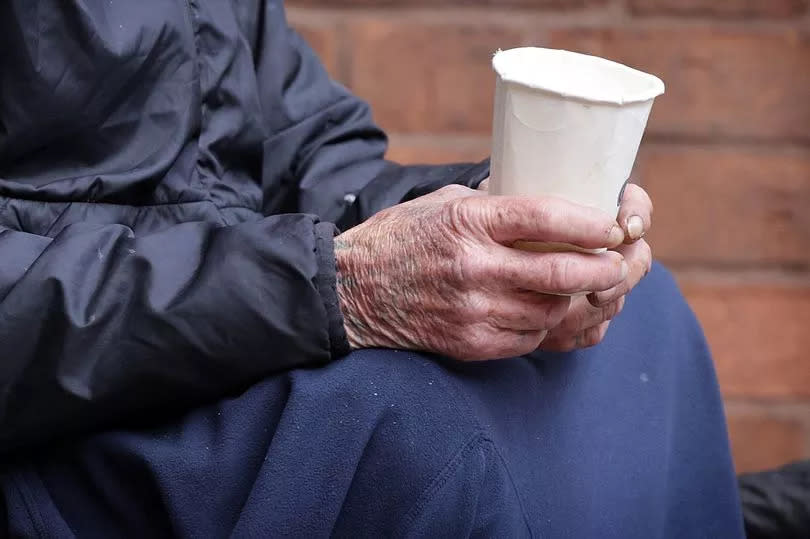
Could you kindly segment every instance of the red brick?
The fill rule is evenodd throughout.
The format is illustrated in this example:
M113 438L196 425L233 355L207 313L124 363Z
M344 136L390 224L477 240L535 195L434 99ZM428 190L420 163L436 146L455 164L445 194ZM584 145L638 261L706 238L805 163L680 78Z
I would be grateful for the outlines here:
M490 145L488 139L458 142L454 141L445 141L440 138L432 137L421 139L415 139L407 137L401 138L394 136L391 140L387 158L403 164L438 164L462 162L479 162L490 154Z
M619 61L658 75L667 83L667 93L656 101L650 125L650 132L661 134L712 136L786 138L810 141L810 38L807 33L790 30L781 32L755 32L729 28L660 26L643 29L560 29L551 31L550 46L587 52Z
M465 25L406 23L378 19L358 21L350 27L352 63L351 78L353 89L372 104L376 120L386 129L395 132L476 132L488 134L491 130L494 77L490 62L493 53L498 49L520 45L520 32L491 24Z
M650 239L656 256L668 262L722 264L757 264L804 265L810 268L810 152L794 152L759 150L755 148L707 148L649 145L642 150L637 166L637 174L655 203L655 214Z
M604 4L607 0L442 0L441 6L437 6L437 0L288 0L289 6L352 7L386 7L390 6L405 7L420 6L441 7L450 5L457 6L496 6L500 8L516 7L529 8L551 8L574 9Z
M806 12L807 6L807 0L631 0L630 5L633 13L664 15L668 14L725 16L740 17L768 17L783 18L799 15Z
M787 463L807 457L805 450L805 432L803 426L800 422L791 420L745 415L741 415L730 413L728 420L733 455L737 472L741 473L771 469Z
M711 285L685 281L682 285L686 296L703 326L713 353L722 390L726 396L773 399L810 398L810 371L808 360L810 345L810 287L767 285Z
M336 28L332 26L316 26L299 21L296 21L293 17L291 24L302 36L318 55L321 61L333 78L340 79L342 74L339 71L339 43L338 34Z

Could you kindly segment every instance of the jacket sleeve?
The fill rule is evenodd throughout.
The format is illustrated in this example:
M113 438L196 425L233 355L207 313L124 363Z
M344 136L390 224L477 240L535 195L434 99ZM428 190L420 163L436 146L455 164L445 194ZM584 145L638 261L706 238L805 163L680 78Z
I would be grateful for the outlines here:
M341 320L329 317L339 311L334 286L333 225L307 215L295 214L267 218L257 222L223 228L201 223L182 224L151 235L135 237L129 227L73 224L52 239L0 227L0 455L26 446L104 426L119 426L143 413L181 409L241 389L275 371L326 362L346 346Z
M343 229L352 227L382 209L433 191L449 184L462 184L474 188L489 174L489 160L474 164L427 165L403 166L383 159L388 145L386 135L374 124L368 105L339 84L331 80L315 54L299 35L288 26L284 17L266 17L262 36L254 47L257 57L257 74L266 115L265 121L271 135L265 145L263 178L265 213L296 211L316 214ZM270 1L278 7L275 13L282 12L280 2Z
M451 183L477 184L488 173L486 164L437 167L402 167L384 160L386 137L372 122L367 105L330 80L313 53L287 25L279 0L268 0L253 48L268 136L265 143L262 179L266 219L223 228L203 223L182 224L151 235L136 237L126 226L75 224L51 238L0 227L0 454L64 436L116 425L159 410L184 409L241 389L274 372L326 362L349 351L336 294L332 237L339 227L353 226L378 210Z
M745 525L746 535L749 539L786 538L810 537L810 459L791 463L778 469L746 474L739 476L740 497Z

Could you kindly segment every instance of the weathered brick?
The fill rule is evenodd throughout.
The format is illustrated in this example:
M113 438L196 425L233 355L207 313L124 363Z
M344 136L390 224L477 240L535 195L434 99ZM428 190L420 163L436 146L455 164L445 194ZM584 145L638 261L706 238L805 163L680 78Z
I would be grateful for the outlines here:
M442 0L440 7L449 5L458 6L494 6L500 8L517 7L530 8L576 9L596 5L603 5L607 0ZM391 6L404 7L421 6L437 7L437 0L288 0L288 4L292 6L349 7L386 7Z
M770 469L808 456L805 452L805 432L802 423L798 421L764 416L729 413L728 423L734 461L737 472L742 473Z
M637 174L655 203L655 214L650 238L656 256L668 262L723 264L772 264L810 267L810 152L759 150L755 148L709 148L650 145L642 149L637 166Z
M726 396L773 399L810 398L810 371L807 352L810 348L810 287L769 285L715 285L692 282L682 282L683 291L703 326L712 349L722 390Z
M489 133L491 129L494 77L490 62L491 56L499 47L506 48L520 44L520 32L495 25L462 25L407 23L378 19L358 21L350 26L352 63L351 78L353 89L371 103L377 120L385 129L395 132L470 132Z
M387 158L403 164L438 164L462 162L477 162L487 157L490 152L490 145L487 139L460 142L451 140L447 141L439 137L416 138L412 137L399 137L393 136L391 140Z
M343 74L339 70L339 42L337 30L334 26L324 25L317 26L305 23L292 17L290 23L302 36L318 55L320 59L332 77L337 79L341 79Z
M686 15L698 15L744 17L765 17L782 18L800 15L806 12L808 4L807 0L630 0L630 7L634 13L648 15L646 14L665 15L671 14Z
M641 29L560 29L551 31L550 46L586 52L616 60L658 75L667 83L667 93L656 101L649 128L651 132L659 134L784 139L810 140L810 38L807 33L787 29L781 32L744 30L720 27L658 26Z

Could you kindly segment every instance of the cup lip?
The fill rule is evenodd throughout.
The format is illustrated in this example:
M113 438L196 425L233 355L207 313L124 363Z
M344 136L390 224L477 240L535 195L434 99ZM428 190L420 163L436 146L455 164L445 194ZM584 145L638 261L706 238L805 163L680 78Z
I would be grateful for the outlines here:
M652 100L665 92L665 84L659 77L611 60L597 56L560 49L536 47L519 47L506 50L497 50L492 59L492 66L497 75L505 82L550 94L587 103L594 103L616 105L622 105L646 102ZM530 50L548 53L569 55L582 61L609 66L614 69L624 71L639 79L646 79L650 87L644 90L614 97L594 94L586 90L570 92L556 88L549 84L541 84L536 81L528 81L505 69L503 59L511 55Z

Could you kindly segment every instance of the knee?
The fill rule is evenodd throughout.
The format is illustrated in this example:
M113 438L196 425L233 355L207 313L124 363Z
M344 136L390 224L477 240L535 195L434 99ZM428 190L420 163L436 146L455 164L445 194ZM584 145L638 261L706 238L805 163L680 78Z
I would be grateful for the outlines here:
M629 295L626 309L638 318L643 323L643 327L647 327L651 324L659 326L668 326L674 329L679 328L683 329L687 327L699 330L695 317L672 274L660 263L654 262L650 272Z
M655 263L650 273L629 295L623 312L617 319L616 332L624 343L633 343L633 349L645 350L673 369L680 371L691 368L699 371L709 379L714 380L714 372L710 354L702 328L694 313L684 297L671 273L659 263Z
M299 455L299 464L303 463L313 477L327 476L347 490L337 498L345 501L342 511L354 512L346 507L374 507L390 518L403 508L410 507L420 494L460 450L482 436L478 424L459 396L450 373L427 356L402 351L382 350L366 350L355 352L321 369L295 372L292 381L292 393L284 415L307 427L306 440L308 453L305 458ZM383 501L379 496L379 477L398 488L391 490ZM300 433L283 422L278 447L284 443L283 432ZM299 446L291 443L290 453Z
M430 421L435 417L452 415L455 422L467 414L452 374L433 358L424 354L408 351L371 349L356 351L322 369L296 373L295 377L306 377L306 384L301 387L311 394L312 400L327 403L343 403L344 408L355 409L379 424L397 421L396 426L400 429L407 428L415 417L421 417L420 422Z

